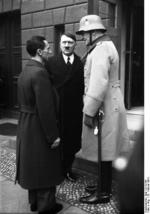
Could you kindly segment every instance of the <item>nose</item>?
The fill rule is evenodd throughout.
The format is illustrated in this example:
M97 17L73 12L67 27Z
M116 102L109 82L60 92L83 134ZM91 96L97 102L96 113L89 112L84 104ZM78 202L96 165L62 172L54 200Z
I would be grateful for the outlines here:
M69 47L69 42L66 42L65 45L67 47Z
M68 46L67 44L65 47L66 50L69 50L70 48L69 44Z

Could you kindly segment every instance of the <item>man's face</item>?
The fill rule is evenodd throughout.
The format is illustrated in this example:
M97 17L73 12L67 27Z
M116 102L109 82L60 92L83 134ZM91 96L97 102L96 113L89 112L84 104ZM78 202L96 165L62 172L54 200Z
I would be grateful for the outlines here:
M46 47L42 50L41 51L41 55L42 59L47 61L49 59L50 55L52 52L49 44L47 40L44 40L45 46Z
M86 46L90 45L90 41L91 43L90 38L90 33L88 32L83 32L82 37L82 38L85 42Z
M63 54L67 55L68 56L72 54L74 50L76 43L72 38L65 36L67 35L62 35L61 37L60 44L60 48Z

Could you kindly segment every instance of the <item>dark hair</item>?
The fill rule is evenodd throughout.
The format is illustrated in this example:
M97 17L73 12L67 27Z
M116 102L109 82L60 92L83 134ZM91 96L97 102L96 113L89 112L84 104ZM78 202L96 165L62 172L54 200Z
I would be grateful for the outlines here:
M75 35L68 32L66 33L64 33L60 36L62 37L64 35L72 39L76 42L76 38Z
M26 45L26 49L29 54L34 57L36 55L37 49L41 49L43 50L45 46L44 40L46 40L45 37L41 36L32 36L31 39L27 40Z

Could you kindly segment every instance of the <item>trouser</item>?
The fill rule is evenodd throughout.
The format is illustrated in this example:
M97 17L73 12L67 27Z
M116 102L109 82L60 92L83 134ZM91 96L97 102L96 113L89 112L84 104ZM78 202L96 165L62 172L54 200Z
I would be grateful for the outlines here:
M65 154L64 152L63 163L64 173L66 176L66 173L70 172L72 168L72 164L73 164L75 158L75 154Z
M36 205L37 211L41 212L50 211L53 206L54 206L56 202L55 195L56 191L56 187L49 187L51 188L40 189L28 190L28 194L30 206L34 206L35 207Z
M104 193L102 192L106 193L111 194L112 180L112 161L102 161L101 164L101 192Z

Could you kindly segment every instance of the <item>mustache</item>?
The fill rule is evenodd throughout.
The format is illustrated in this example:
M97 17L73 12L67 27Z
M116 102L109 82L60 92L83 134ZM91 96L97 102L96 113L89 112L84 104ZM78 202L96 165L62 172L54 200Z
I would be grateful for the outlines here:
M66 50L69 50L71 48L69 47L65 47Z

